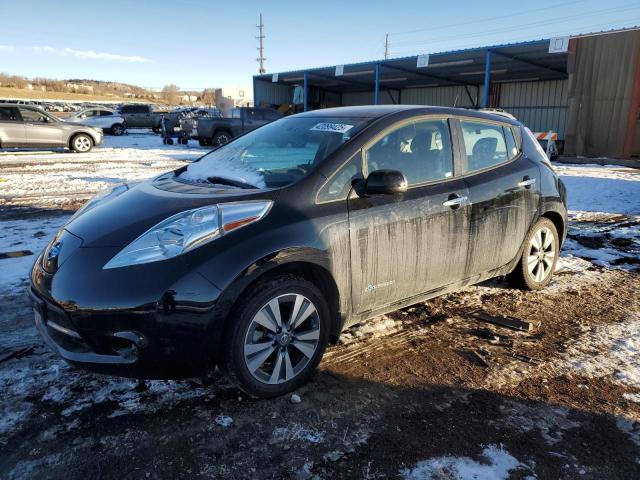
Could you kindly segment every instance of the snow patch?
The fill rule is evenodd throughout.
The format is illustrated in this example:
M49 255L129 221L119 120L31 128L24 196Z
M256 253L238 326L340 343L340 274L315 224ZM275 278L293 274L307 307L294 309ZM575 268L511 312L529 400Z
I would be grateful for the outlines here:
M564 432L567 430L580 427L580 423L574 421L569 418L570 413L569 409L560 406L535 408L513 401L506 401L500 406L500 410L504 417L496 422L497 425L506 427L511 429L514 428L526 433L537 430L548 445L552 445L562 441Z
M468 457L458 457L446 456L420 461L413 469L404 469L400 471L400 475L407 480L445 479L450 480L507 480L510 476L512 471L519 470L530 470L528 466L522 463L510 454L501 446L490 445L483 449L481 456L481 461L476 461Z
M215 420L216 424L224 428L228 428L229 427L234 423L233 418L230 417L222 414L221 414L217 416Z
M634 315L633 317L621 322L598 326L584 327L585 333L569 345L557 369L568 373L575 372L590 378L607 378L618 384L635 388L640 388L640 316Z
M402 321L395 320L383 314L382 316L367 320L352 327L342 333L339 340L341 344L347 344L366 339L370 340L386 336L398 331L402 329Z
M209 177L218 176L247 183L258 188L266 188L264 177L261 173L242 161L244 146L240 147L231 144L212 152L198 161L190 164L184 172L179 175L183 179L195 182L207 183Z
M325 438L325 432L313 429L296 423L293 423L285 427L276 427L272 433L272 439L277 442L286 442L286 443L294 441L303 440L315 444L322 443Z

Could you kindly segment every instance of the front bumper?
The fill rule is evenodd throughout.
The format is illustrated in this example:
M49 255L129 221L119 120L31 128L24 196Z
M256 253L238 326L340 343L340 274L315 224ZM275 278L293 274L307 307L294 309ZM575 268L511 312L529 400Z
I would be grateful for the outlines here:
M95 372L133 378L162 379L198 376L212 368L217 353L216 342L211 340L215 335L218 290L198 273L189 273L168 286L153 285L153 279L159 275L146 275L146 285L140 285L139 276L128 283L109 277L115 273L101 269L93 272L79 271L72 266L87 263L84 257L96 250L79 248L55 274L47 273L42 266L40 257L33 266L29 294L34 311L35 327L49 347L67 362Z

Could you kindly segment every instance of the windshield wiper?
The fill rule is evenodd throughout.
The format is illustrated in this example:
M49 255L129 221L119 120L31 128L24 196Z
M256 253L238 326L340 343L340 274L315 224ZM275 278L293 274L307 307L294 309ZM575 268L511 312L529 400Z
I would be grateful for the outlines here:
M212 176L207 178L207 181L213 184L218 184L234 186L239 188L248 189L257 189L258 187L248 183L240 181L217 176Z

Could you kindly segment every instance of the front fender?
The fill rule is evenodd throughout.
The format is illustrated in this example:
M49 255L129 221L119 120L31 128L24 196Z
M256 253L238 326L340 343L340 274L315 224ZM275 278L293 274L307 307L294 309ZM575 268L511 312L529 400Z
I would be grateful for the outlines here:
M325 273L333 278L330 267L330 261L326 252L313 248L302 247L298 248L289 248L266 255L245 268L227 285L223 289L217 300L215 311L208 327L208 338L217 346L213 350L217 352L222 351L218 347L222 342L229 322L234 320L229 316L233 314L233 308L236 302L248 288L258 280L272 273L285 270L288 266L307 267L317 267L323 269ZM339 316L332 319L333 324L331 328L333 336L338 336L344 322L343 317ZM338 296L342 298L345 292L338 292Z

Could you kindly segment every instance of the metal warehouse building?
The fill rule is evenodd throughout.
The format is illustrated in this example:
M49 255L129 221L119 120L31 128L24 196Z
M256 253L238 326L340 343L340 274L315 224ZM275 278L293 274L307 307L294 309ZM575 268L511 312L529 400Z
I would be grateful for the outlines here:
M640 155L640 28L460 50L423 55L260 75L253 78L255 105L275 105L301 103L305 111L319 108L371 104L409 104L451 106L470 108L490 107L501 108L513 114L534 131L555 131L564 143L564 154L624 158Z

